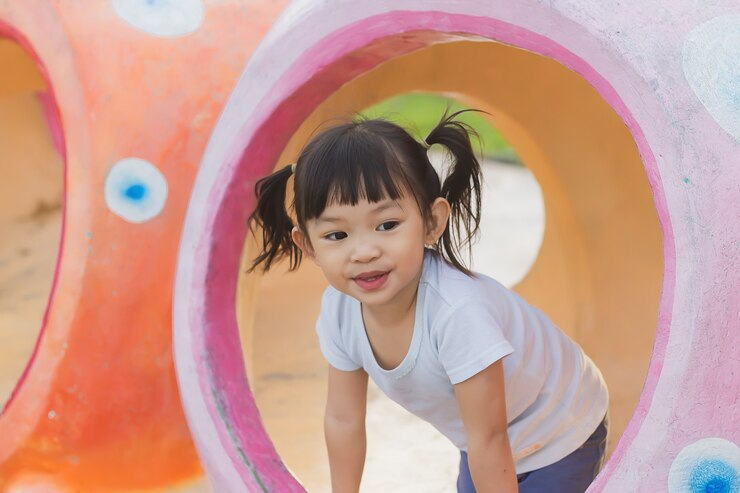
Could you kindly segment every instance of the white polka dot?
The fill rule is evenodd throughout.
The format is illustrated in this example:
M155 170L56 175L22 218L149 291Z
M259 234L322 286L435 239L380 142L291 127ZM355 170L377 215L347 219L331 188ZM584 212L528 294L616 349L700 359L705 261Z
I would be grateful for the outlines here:
M204 8L202 0L112 0L112 4L116 13L131 26L153 35L164 37L175 37L189 34L197 30L202 23L204 15Z
M683 46L683 70L689 85L707 110L722 128L737 139L740 139L740 14L717 17L698 26L691 31Z
M715 491L723 493L738 493L740 489L740 447L728 440L713 437L699 440L683 448L673 462L669 471L668 482L668 493L703 493L709 491Z
M134 223L141 223L156 217L162 210L167 199L168 189L166 180L160 171L152 164L144 160L136 158L126 158L115 164L110 171L106 179L105 188L105 197L107 205L111 211L125 220Z

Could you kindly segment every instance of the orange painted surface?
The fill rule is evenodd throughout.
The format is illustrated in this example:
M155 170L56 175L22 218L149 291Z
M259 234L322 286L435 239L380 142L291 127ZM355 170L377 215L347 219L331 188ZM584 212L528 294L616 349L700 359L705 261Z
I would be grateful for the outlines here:
M56 274L40 339L30 366L0 418L0 490L20 488L22 484L45 484L48 491L127 491L159 488L192 480L202 474L180 404L171 351L171 307L177 248L191 187L211 130L244 64L286 2L205 2L204 21L194 33L172 38L157 37L132 27L115 14L109 2L78 2L71 0L31 0L22 2L0 2L0 33L33 50L56 101L64 132L65 162L64 224ZM167 179L169 194L162 213L146 223L133 224L112 213L105 202L104 186L107 174L117 161L133 156L154 164ZM30 82L18 90L38 89ZM15 69L3 64L3 71Z

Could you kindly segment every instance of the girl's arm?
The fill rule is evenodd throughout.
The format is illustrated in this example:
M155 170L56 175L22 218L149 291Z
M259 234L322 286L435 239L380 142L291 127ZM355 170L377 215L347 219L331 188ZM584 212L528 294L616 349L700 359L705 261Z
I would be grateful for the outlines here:
M468 461L471 474L477 493L511 493L519 491L511 449L508 440L503 368L502 361L499 360L474 376L454 386L468 440Z
M324 424L324 429L329 459L332 489L332 493L358 493L365 461L366 445L365 423L368 377L366 372L361 369L353 371L341 371L329 365L328 380L328 390Z

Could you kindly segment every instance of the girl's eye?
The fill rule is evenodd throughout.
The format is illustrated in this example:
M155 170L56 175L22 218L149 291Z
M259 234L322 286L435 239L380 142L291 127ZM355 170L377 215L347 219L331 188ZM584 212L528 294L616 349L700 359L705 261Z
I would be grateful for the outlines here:
M383 231L388 231L393 229L397 227L399 223L398 221L387 221L383 223L378 227L378 230Z
M335 241L343 239L347 237L346 233L339 231L341 232L333 232L328 234L324 236L324 238L331 241Z

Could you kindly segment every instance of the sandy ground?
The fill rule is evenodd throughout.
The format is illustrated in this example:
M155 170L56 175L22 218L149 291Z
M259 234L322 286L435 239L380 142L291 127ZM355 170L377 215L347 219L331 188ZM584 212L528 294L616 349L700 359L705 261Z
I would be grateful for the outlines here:
M0 163L2 178L0 182L0 409L2 408L23 371L35 345L47 304L57 258L61 235L61 218L63 187L63 162L51 143L41 109L35 96L28 94L0 99Z
M3 226L0 230L0 238L13 238L14 242L4 241L0 242L0 408L4 404L22 373L33 350L39 332L47 302L57 254L56 248L59 242L61 215L59 210L51 211L42 218L30 219Z

